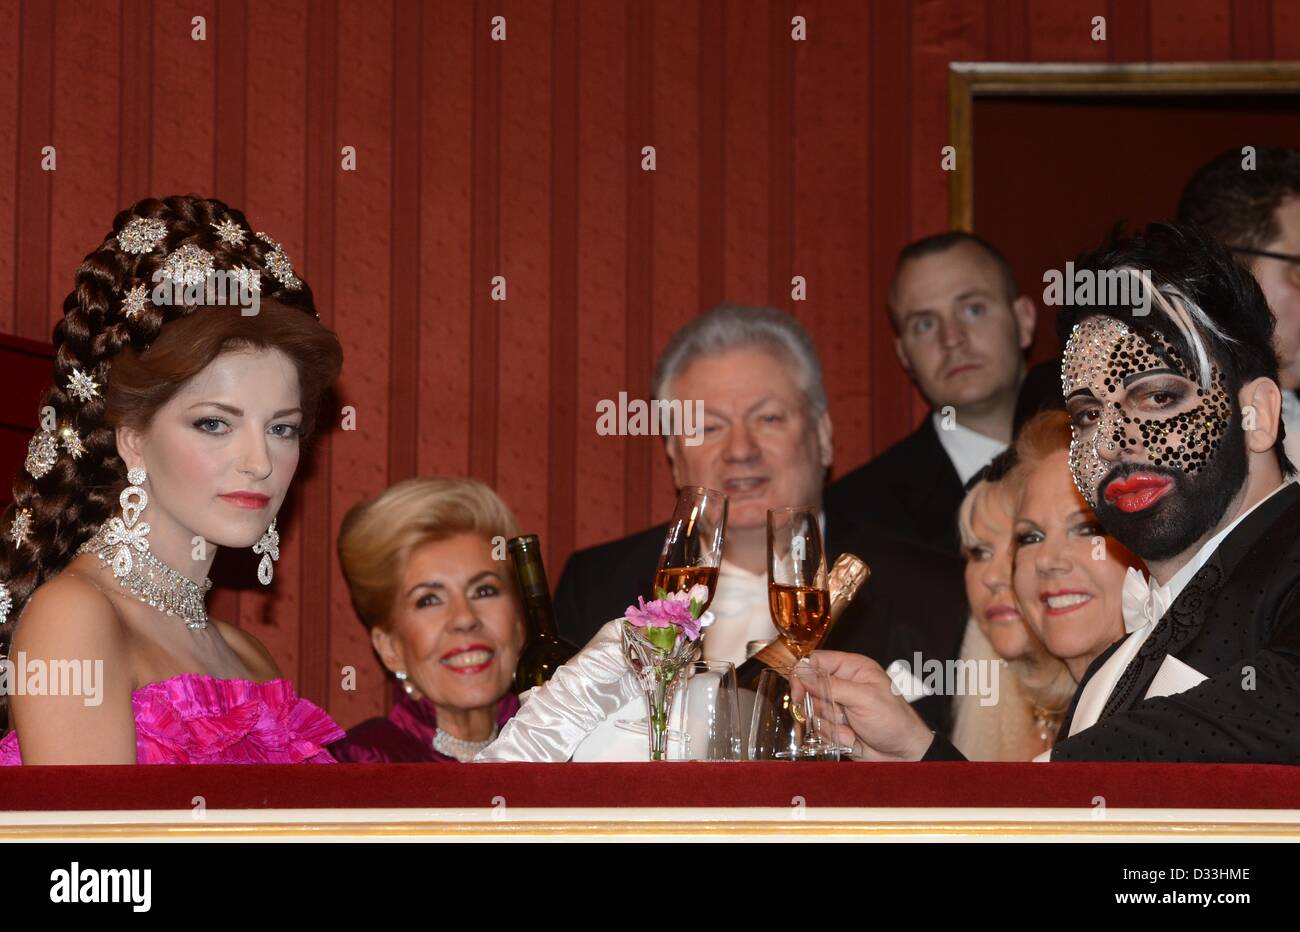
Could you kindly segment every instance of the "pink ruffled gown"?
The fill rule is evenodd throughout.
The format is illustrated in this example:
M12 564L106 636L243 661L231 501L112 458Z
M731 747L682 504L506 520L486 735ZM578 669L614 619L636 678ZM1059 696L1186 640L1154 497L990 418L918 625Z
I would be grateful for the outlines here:
M296 694L289 680L281 678L261 683L240 679L221 679L201 674L186 673L136 689L132 698L137 737L137 762L141 764L258 764L337 763L324 746L344 737L345 733L323 709ZM0 765L22 764L17 733L12 731L0 741Z

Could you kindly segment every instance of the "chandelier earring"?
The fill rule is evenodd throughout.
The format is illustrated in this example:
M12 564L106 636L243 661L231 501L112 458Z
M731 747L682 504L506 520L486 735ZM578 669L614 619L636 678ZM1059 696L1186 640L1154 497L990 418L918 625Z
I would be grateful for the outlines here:
M273 519L271 525L258 542L252 548L254 553L263 555L258 567L257 575L259 582L265 586L269 586L273 580L274 568L274 562L280 558L279 544L280 540L276 525L276 519Z

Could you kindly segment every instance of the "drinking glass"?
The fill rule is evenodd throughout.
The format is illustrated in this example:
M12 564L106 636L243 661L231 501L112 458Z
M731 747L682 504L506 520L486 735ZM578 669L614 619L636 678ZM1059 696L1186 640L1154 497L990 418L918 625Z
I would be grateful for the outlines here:
M720 661L697 661L685 668L670 717L669 760L741 760L741 733L735 668L732 663ZM680 738L673 742L673 732Z
M708 587L708 600L701 610L707 610L715 592L724 543L728 501L725 493L697 486L689 486L681 489L665 538L655 577L655 587L670 593L691 589L694 585L702 583Z
M769 602L772 621L797 659L803 660L816 648L829 623L830 600L825 556L817 510L811 507L794 507L769 510L767 514L767 547Z
M740 760L743 751L735 665L724 661L693 661L682 668L667 718L666 745L666 759L670 761L698 760L711 761ZM643 717L639 720L617 721L616 728L645 735L648 725Z
M839 714L832 701L815 701L814 696L830 696L830 677L806 665L801 665L788 677L772 669L762 671L757 682L747 747L748 759L755 760L839 761L841 750L831 738L833 717Z

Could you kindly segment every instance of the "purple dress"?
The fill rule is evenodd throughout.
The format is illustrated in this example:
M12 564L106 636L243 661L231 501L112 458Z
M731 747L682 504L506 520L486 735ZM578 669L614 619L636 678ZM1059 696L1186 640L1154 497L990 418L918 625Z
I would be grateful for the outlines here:
M258 683L242 679L222 679L202 674L186 673L136 689L132 695L137 738L137 764L336 763L324 746L344 736L344 732L322 708L297 696L291 683L284 678ZM22 764L17 733L12 731L0 741L0 765Z
M394 706L386 718L377 717L365 721L349 730L345 739L328 748L341 763L380 763L458 762L453 758L434 750L432 743L436 733L436 708L427 698L411 699L400 686L396 684ZM498 729L513 717L520 707L516 694L508 692L497 703L497 721Z

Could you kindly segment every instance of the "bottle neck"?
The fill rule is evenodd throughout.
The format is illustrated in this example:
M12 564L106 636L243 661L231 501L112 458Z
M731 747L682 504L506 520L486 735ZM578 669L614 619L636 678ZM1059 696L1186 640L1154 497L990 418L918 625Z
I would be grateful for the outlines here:
M555 639L557 635L549 588L539 546L535 537L521 539L519 546L513 541L511 552L527 624L527 636L531 639L539 636Z
M527 631L527 637L532 638L543 636L553 639L558 636L550 600L549 594L543 590L539 592L523 592L523 599Z

